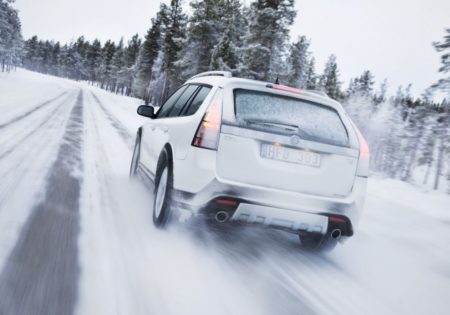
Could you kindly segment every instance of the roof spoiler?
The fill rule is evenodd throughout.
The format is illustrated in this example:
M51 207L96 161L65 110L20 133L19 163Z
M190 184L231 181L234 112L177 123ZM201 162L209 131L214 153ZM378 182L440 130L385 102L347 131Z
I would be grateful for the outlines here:
M189 80L202 77L211 76L222 76L227 78L231 78L232 77L232 73L228 71L210 71L206 72L200 73L190 78Z

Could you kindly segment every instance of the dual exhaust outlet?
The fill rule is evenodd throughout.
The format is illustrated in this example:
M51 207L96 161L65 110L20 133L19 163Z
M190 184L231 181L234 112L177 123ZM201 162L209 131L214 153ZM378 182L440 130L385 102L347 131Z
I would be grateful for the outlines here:
M215 216L215 220L220 223L224 223L228 221L230 217L230 215L225 211L218 211Z
M342 233L343 232L339 229L334 229L333 231L332 229L331 236L334 239L339 239L341 237Z

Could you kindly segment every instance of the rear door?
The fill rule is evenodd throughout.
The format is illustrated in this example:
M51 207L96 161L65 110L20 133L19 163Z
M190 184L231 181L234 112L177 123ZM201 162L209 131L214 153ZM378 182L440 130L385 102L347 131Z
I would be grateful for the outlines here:
M167 128L163 125L161 125L161 118L167 117L175 106L177 102L184 93L188 87L184 85L174 92L163 104L159 109L157 113L157 117L151 120L143 126L142 130L141 155L141 162L145 167L150 176L154 177L156 172L157 160L161 151L162 147L167 139Z
M200 107L210 94L212 87L204 84L188 84L183 86L173 94L162 106L158 112L156 118L150 121L144 128L143 142L145 145L146 158L145 156L145 164L153 177L156 169L159 156L165 144L171 143L175 159L184 159L189 149L197 127L201 118L195 115Z
M232 114L224 115L217 157L217 169L218 177L223 180L302 193L333 197L344 197L351 192L356 172L359 152L357 148L352 147L349 133L339 114L334 108L295 97L263 90L239 89L232 90L225 102L228 111L231 107Z

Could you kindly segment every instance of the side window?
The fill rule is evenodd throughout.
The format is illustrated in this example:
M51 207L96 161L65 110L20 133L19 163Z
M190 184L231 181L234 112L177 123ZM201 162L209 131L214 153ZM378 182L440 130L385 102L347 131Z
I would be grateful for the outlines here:
M177 101L183 93L186 90L187 86L183 86L180 88L167 99L166 102L162 105L157 114L157 118L167 117L169 113Z
M188 85L188 86L172 107L170 111L167 115L167 117L174 117L179 116L181 112L184 107L189 101L199 87L198 85Z
M184 111L183 116L187 116L192 115L197 111L211 90L211 88L209 87L203 86L194 98L191 103L189 107Z

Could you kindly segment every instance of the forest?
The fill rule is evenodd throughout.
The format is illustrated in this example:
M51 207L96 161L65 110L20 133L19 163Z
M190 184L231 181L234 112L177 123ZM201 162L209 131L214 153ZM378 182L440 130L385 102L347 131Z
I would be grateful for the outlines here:
M171 0L169 4L162 3L150 22L148 31L143 39L136 35L127 40L113 41L88 40L82 36L72 42L64 43L43 39L36 36L23 40L21 33L21 26L17 11L13 7L13 0L0 0L0 58L2 71L8 72L20 67L42 73L86 82L112 92L143 99L147 103L159 106L172 90L197 73L210 70L229 70L236 76L273 82L277 79L283 84L303 89L320 90L341 103L366 137L370 145L372 170L390 177L450 192L450 98L437 101L432 97L436 90L450 96L450 28L446 29L442 40L432 43L441 58L441 68L435 70L442 73L443 78L431 86L419 97L413 97L410 92L411 86L398 87L393 95L388 95L389 80L385 79L375 87L375 75L368 69L344 86L341 77L336 55L331 55L322 70L317 66L310 48L311 39L302 36L292 39L289 31L297 16L293 0L255 0L247 5L239 0L194 0L189 3L190 9L188 15L182 0Z

